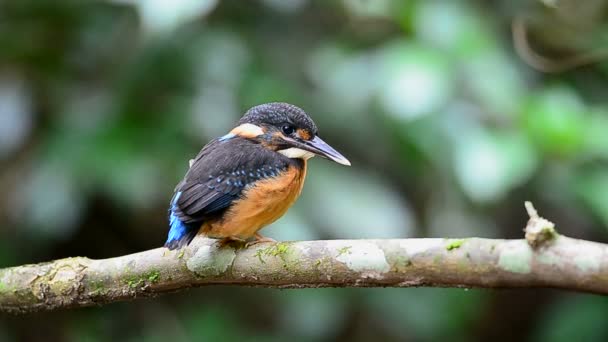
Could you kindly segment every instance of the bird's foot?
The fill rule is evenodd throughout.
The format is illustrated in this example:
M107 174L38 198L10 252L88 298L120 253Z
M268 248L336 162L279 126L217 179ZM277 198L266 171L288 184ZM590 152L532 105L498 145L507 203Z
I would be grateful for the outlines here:
M254 235L255 239L255 240L248 242L245 245L246 248L260 243L269 242L273 243L277 242L276 240L268 237L265 237L257 233Z
M237 237L229 236L231 237L222 238L218 243L218 247L222 248L223 247L230 245L238 245L236 246L237 248L239 244L241 247L244 243L246 247L246 240Z

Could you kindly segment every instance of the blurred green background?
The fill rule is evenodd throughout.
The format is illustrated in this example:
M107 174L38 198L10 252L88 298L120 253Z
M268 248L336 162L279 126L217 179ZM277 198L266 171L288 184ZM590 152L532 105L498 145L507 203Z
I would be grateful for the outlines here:
M209 139L226 133L248 107L265 102L286 100L303 108L315 118L323 138L347 156L354 165L348 168L313 159L303 197L286 216L263 233L279 240L342 238L463 237L520 238L526 221L523 200L530 200L568 236L608 242L608 62L600 61L558 74L540 73L529 66L515 53L510 26L515 17L526 18L531 48L558 61L603 49L608 41L606 0L520 1L261 0L257 1L170 0L0 0L0 268L78 255L105 258L162 246L167 232L167 207L174 187L186 171L188 162ZM275 290L212 286L152 299L92 308L18 317L0 316L0 341L188 341L192 340L319 341L339 340L478 341L608 341L608 298L549 290L371 289Z

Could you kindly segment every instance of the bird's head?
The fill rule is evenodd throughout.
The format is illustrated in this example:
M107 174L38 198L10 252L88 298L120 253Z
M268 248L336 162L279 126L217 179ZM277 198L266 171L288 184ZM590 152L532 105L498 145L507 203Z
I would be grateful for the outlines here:
M305 111L295 106L285 103L269 103L256 106L248 110L239 122L237 127L231 131L230 135L237 136L258 141L265 147L291 158L298 159L308 159L316 155L329 159L340 164L349 166L350 162L343 156L319 137L317 126Z

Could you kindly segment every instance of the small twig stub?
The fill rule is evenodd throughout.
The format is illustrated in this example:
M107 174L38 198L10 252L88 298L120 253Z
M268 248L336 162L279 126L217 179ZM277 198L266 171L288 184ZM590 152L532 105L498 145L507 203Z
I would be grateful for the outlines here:
M525 201L525 207L527 212L530 217L524 230L525 232L525 237L530 246L536 248L554 239L558 236L554 223L540 216L530 201Z

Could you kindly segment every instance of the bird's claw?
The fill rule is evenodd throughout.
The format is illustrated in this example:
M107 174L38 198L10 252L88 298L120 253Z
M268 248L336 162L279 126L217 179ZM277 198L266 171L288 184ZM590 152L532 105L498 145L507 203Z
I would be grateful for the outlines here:
M245 245L246 248L261 243L267 242L271 243L275 243L278 242L274 239L267 237L262 236L259 234L254 234L255 240L247 242Z
M224 247L230 245L237 244L241 244L241 246L244 242L246 247L246 241L240 238L234 237L228 237L221 239L218 243L218 247Z

